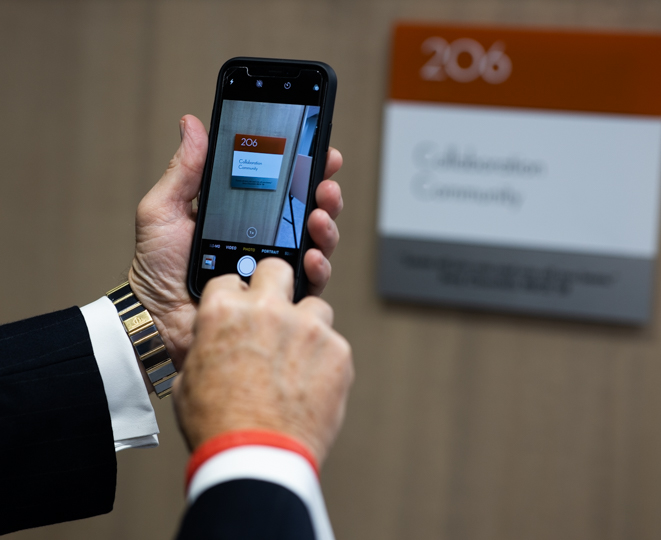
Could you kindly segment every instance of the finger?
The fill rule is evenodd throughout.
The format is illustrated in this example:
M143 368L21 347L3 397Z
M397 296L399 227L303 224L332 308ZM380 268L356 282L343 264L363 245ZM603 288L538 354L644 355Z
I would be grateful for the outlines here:
M203 298L212 294L218 291L243 291L248 289L248 285L236 274L226 274L214 278L209 281L204 288L202 295Z
M306 314L317 317L329 326L332 326L334 317L333 310L329 304L319 298L312 296L308 296L302 300L297 304L296 309L306 312Z
M327 212L333 220L337 218L343 208L343 201L340 187L338 183L332 180L326 180L321 182L317 188L315 195L317 206Z
M339 242L340 237L338 228L336 224L331 218L326 211L318 208L311 213L308 219L308 230L312 239L315 244L321 251L326 258L330 258Z
M174 202L189 208L191 203L197 196L200 190L201 178L205 163L208 144L208 136L205 128L201 121L192 115L185 115L180 122L180 127L182 138L180 145L165 172L152 191L154 196L160 198L164 202Z
M322 293L331 277L331 272L332 268L330 263L319 250L314 248L307 251L304 260L304 268L308 281L308 293L314 296L318 296Z
M259 261L250 282L250 290L257 292L276 296L291 301L293 294L294 275L291 265L281 259L270 257Z
M339 171L343 163L343 159L341 154L336 148L330 147L327 154L325 171L324 175L324 179L328 179L330 178Z

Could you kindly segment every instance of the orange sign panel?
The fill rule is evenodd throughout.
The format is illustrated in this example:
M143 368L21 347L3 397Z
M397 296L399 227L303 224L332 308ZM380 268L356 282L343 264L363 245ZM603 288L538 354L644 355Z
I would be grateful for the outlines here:
M284 154L286 142L286 138L239 134L235 134L234 151L252 152L266 154Z
M661 35L537 30L519 30L510 28L431 25L403 23L395 27L391 72L390 99L494 106L661 116Z

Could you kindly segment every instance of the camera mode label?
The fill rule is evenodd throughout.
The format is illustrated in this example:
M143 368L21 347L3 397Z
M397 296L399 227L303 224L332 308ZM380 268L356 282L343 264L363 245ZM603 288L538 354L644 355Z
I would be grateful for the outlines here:
M261 190L276 190L281 169L286 142L286 138L260 136L241 134L236 134L234 147L231 184L232 188L254 189Z

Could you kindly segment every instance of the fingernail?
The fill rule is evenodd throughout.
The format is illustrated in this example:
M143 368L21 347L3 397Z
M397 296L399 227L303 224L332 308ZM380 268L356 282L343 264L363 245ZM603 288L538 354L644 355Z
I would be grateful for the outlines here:
M182 118L179 123L180 135L181 140L183 140L185 132L185 119Z

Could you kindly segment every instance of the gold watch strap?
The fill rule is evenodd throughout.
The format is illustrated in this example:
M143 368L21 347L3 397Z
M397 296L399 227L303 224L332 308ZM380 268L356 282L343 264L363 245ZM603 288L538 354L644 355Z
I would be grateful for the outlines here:
M144 367L149 378L159 398L167 397L172 391L172 386L177 373L163 342L150 314L137 299L133 293L128 281L105 294L113 303L115 307L138 357Z

